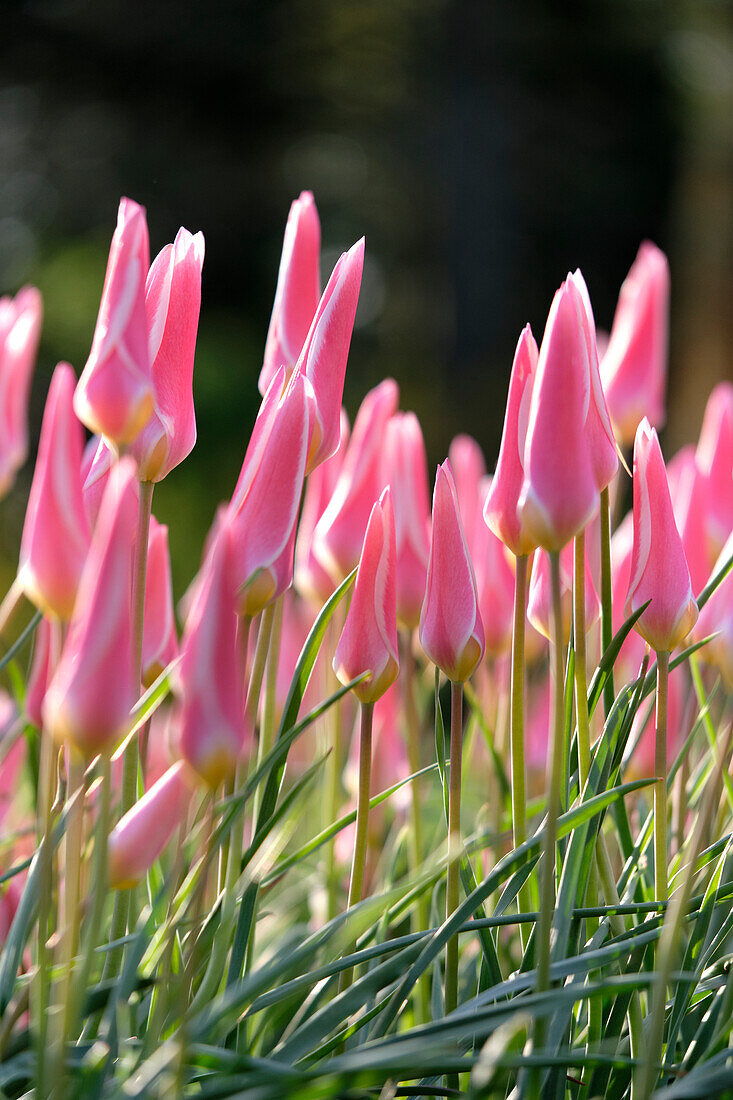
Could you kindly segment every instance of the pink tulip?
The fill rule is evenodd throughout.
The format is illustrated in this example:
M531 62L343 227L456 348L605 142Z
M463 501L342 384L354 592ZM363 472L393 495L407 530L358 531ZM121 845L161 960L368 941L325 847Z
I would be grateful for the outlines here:
M481 490L481 483L487 472L483 453L477 441L467 434L460 434L452 440L449 449L448 458L454 479L461 517L468 546L473 551L478 524L483 525L481 510L484 495Z
M695 460L686 465L680 476L676 497L672 499L674 519L681 538L690 575L693 593L700 593L708 581L714 560L708 537L710 505L709 482ZM733 494L733 481L731 481L731 491Z
M25 713L29 721L38 729L42 730L42 708L45 695L55 667L54 650L57 646L53 637L54 631L59 628L44 617L39 624L35 632L32 664L28 678L25 697Z
M263 365L258 382L260 393L264 395L277 371L283 366L291 373L299 357L318 306L320 294L320 257L321 235L320 222L312 193L304 190L291 206L285 231L274 303L265 348Z
M454 683L467 680L479 663L484 653L484 632L478 605L477 587L470 555L462 525L456 490L450 465L447 459L437 470L433 501L432 532L426 591L419 623L420 639L425 653Z
M397 600L397 618L410 630L417 628L425 590L430 542L430 512L425 445L419 422L414 413L397 413L387 422L383 451L383 480L390 484L395 516Z
M358 562L371 509L385 485L382 458L384 437L387 423L397 408L399 393L397 383L392 379L385 379L366 395L357 415L341 472L330 501L317 524L313 536L313 549L316 557L336 585L345 578Z
M138 678L134 669L131 620L132 553L137 516L135 463L127 456L111 472L87 560L80 580L76 603L60 661L47 691L43 706L43 724L58 741L72 745L87 758L112 752L128 729L131 710L137 698Z
M74 405L78 417L94 433L104 435L109 442L117 446L131 442L145 425L153 411L153 387L151 379L145 299L145 286L149 263L149 241L144 208L124 197L120 203L117 226L111 245L105 281L91 351L76 391Z
M708 400L696 455L698 465L708 484L709 507L707 519L707 532L711 553L714 558L720 551L733 527L733 383L721 382L713 390Z
M28 597L47 614L66 620L71 618L80 578L90 544L90 533L83 504L80 471L83 449L83 430L73 411L75 379L72 367L61 362L54 372L45 407L36 465L25 520L20 553L19 578Z
M201 279L204 256L204 238L200 232L194 235L181 227L173 244L166 245L149 268L145 288L145 308L148 330L148 347L154 398L152 414L133 440L131 451L138 463L138 476L141 481L158 482L187 457L197 440L192 388L192 381L201 296Z
M520 516L530 537L546 550L559 550L587 525L597 509L599 492L606 487L616 468L615 446L598 376L592 325L585 286L577 272L569 277L555 295L543 337L531 399L524 460L525 478L519 503Z
M26 459L28 447L28 429L27 416L31 378L39 343L42 315L42 301L39 291L33 287L25 287L14 298L0 297L0 499L4 496L12 486L16 473Z
M486 652L492 657L497 658L509 652L512 637L514 598L514 573L508 559L505 546L480 518L482 512L478 511L479 521L476 526L472 555L477 585L479 608L485 635ZM481 482L480 499L487 500L491 490L492 478L484 477Z
M665 392L666 386L670 277L667 257L653 244L647 241L642 243L637 256L621 288L609 341L601 366L601 374L607 402L614 426L622 443L629 446L633 440L637 426L645 415L654 427L661 427L665 419Z
M342 468L349 439L350 429L346 412L342 408L341 421L341 437L338 449L333 456L315 469L307 479L296 541L294 569L295 585L299 592L314 605L320 608L333 591L334 585L330 577L318 560L313 550L313 534L318 521L329 503Z
M109 474L115 460L115 456L103 438L93 435L88 441L84 451L81 469L82 492L85 511L90 529L94 530L101 505Z
M549 556L543 551L538 551L534 556L528 596L527 617L536 630L549 640L552 635L552 604ZM569 543L560 553L561 602L563 638L566 646L570 637L573 615L574 547ZM586 627L590 628L600 617L600 601L593 582L586 554L585 583L585 603Z
M191 786L187 776L187 765L182 761L177 761L164 774L120 820L109 836L108 849L109 882L113 889L130 889L142 879L168 843L175 829L183 822L191 797Z
M362 238L338 260L319 303L296 366L296 371L305 375L312 386L310 419L311 427L307 473L336 452L340 437L340 419L345 373L361 284L364 256L364 239Z
M526 325L519 338L513 362L501 445L496 469L484 507L484 520L496 536L517 556L530 554L537 545L527 532L518 509L518 503L524 480L524 455L529 408L538 359L538 351L530 326Z
M343 685L368 671L369 677L354 688L355 696L364 704L376 702L396 679L399 669L396 616L396 554L394 518L391 493L388 487L373 506L368 523L349 610L333 659L333 669Z
M205 782L214 788L234 773L238 759L252 733L246 729L243 711L241 674L236 645L235 585L232 564L232 528L227 522L221 524L204 566L193 604L187 619L181 644L182 657L177 676L181 704L179 745L182 756Z
M239 613L252 618L292 583L295 533L304 480L308 446L308 381L295 372L275 402L272 396L281 390L284 371L281 367L263 401L262 408L246 453L241 473L230 506L233 554Z
M642 606L647 600L651 602L636 624L636 629L656 652L669 652L684 639L696 621L698 613L692 590L689 571L681 539L675 524L664 464L656 433L645 417L638 427L634 446L633 543L631 573L625 611L627 616Z
M151 515L147 558L142 661L142 682L149 687L177 655L178 647L174 610L167 526L159 524Z

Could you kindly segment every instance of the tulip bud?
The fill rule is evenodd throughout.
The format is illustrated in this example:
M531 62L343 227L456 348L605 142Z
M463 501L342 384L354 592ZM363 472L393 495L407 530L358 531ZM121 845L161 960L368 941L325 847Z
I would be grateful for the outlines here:
M502 439L496 470L484 505L484 520L493 533L517 556L529 554L537 546L526 530L518 509L518 503L524 479L523 463L530 402L538 358L537 346L529 325L526 325L520 336L515 353L509 387Z
M319 303L296 366L296 371L305 375L311 384L310 437L307 473L311 472L318 464L334 454L338 447L340 436L340 413L342 404L345 373L361 283L364 257L364 240L363 238L338 260Z
M296 588L310 602L320 608L333 591L334 585L330 577L318 560L313 549L313 537L316 526L330 500L342 469L350 432L349 422L346 413L342 408L341 421L341 439L336 453L314 470L307 478L295 549L294 574Z
M26 459L28 447L28 431L27 416L31 377L36 358L42 319L42 301L39 291L33 287L25 287L14 298L0 297L0 500L12 486L17 471Z
M333 667L338 678L344 685L367 671L369 677L354 688L355 695L364 704L373 703L380 698L397 677L399 669L396 617L396 557L394 519L391 495L388 487L373 506L368 523L349 610L334 656Z
M151 515L147 554L142 666L142 683L148 688L178 654L178 648L173 603L173 598L167 526L159 524Z
M111 753L128 729L131 710L137 698L139 683L133 660L131 612L132 554L137 518L135 465L131 458L123 458L111 472L91 545L81 578L75 606L63 651L43 704L44 727L59 741L72 745L88 759L99 753Z
M309 384L304 376L294 373L276 401L273 396L281 391L285 370L281 367L264 399L261 411L246 453L240 477L230 505L234 567L240 614L252 617L288 587L292 581L295 532L303 487L308 444L308 398Z
M426 591L420 618L419 630L421 643L426 654L452 682L462 682L470 676L482 658L484 651L484 632L478 605L477 588L472 564L462 525L455 486L450 465L447 459L437 470L433 500L432 531Z
M72 367L62 363L55 370L46 402L36 464L25 520L21 544L19 578L28 597L47 614L66 620L71 618L80 578L90 544L90 534L83 503L80 472L83 449L83 430L73 411L75 379Z
M232 568L232 531L227 522L219 523L218 532L204 565L185 627L181 645L182 658L178 670L178 692L181 698L180 729L180 750L183 757L206 783L215 788L226 778L233 774L248 733L243 712L241 672L237 655L234 572Z
M145 307L148 330L148 348L154 397L153 413L132 441L131 451L138 464L138 476L141 481L159 482L191 452L197 438L192 388L192 380L201 295L201 277L204 258L204 238L201 232L194 235L181 227L173 244L167 245L156 258L147 275L145 290Z
M694 458L681 470L675 499L671 497L675 522L680 535L690 575L693 593L700 593L708 581L714 561L708 537L710 505L709 483ZM733 481L731 481L731 493L733 493Z
M117 446L130 443L145 425L153 410L153 389L151 379L145 299L145 285L149 264L148 233L144 208L124 197L120 203L117 226L112 240L104 286L91 351L76 390L74 407L78 417L92 432L105 436L108 441Z
M383 443L387 422L396 410L399 398L398 384L392 379L385 379L364 398L356 418L341 472L330 501L316 526L313 537L313 547L316 558L336 584L343 580L358 562L371 509L384 487L384 472L382 463Z
M666 386L670 277L667 257L649 241L642 243L637 256L621 288L608 345L601 364L601 375L607 403L615 429L621 442L626 445L632 444L638 424L645 415L654 427L662 427L665 417L665 392Z
M479 509L472 555L476 578L480 613L485 635L486 651L493 657L499 657L507 653L511 645L513 623L515 578L504 545L480 518L481 514ZM488 499L492 478L484 477L481 482L479 503Z
M397 618L411 630L417 627L425 591L430 540L430 513L425 446L418 419L414 413L397 413L387 423L384 441L383 466L383 479L390 484L395 516L397 603Z
M729 692L733 690L733 571L730 571L714 591L702 609L693 631L693 641L699 641L712 635L716 635L699 651L701 658L718 669ZM733 555L733 533L731 533L713 569L715 575Z
M474 547L477 527L482 524L481 507L484 495L481 490L481 483L487 472L483 453L477 441L467 434L460 434L452 440L449 448L448 459L453 474L463 527L467 543L472 553Z
M721 381L713 390L707 402L704 419L696 454L697 463L707 482L708 494L707 534L713 558L719 553L733 527L733 384Z
M267 336L263 364L258 383L260 393L264 395L277 371L284 365L289 376L299 357L318 306L320 294L320 258L321 232L319 219L312 193L304 190L291 206L285 231L273 309Z
M559 550L587 525L597 509L599 494L615 471L615 446L597 372L591 317L581 276L571 274L555 295L542 342L531 399L524 460L525 478L519 504L521 518L531 538L546 550Z
M130 889L142 879L168 843L176 827L182 823L190 800L191 792L186 773L187 767L182 760L172 765L120 820L109 836L108 847L109 882L113 889Z
M103 438L92 436L87 443L84 451L81 468L82 493L85 512L90 529L94 530L110 471L114 462L114 455Z
M625 611L627 617L650 599L650 604L636 623L636 629L656 652L668 652L675 648L687 635L697 619L698 612L692 591L689 571L681 539L675 524L664 464L656 433L645 417L638 427L634 446L633 505L633 528L634 536L630 579Z

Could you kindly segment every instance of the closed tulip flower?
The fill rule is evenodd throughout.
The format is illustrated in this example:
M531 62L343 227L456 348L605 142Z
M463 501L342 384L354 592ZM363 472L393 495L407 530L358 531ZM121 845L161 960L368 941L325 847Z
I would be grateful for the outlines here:
M366 395L356 417L341 471L332 496L314 531L313 548L316 557L336 585L358 564L366 528L372 508L385 485L385 474L382 460L384 439L387 423L396 410L399 398L399 389L394 379L386 379Z
M430 541L430 509L427 475L427 460L422 432L416 414L396 412L388 422L384 439L384 480L390 484L395 516L397 599L397 617L409 629L417 628L425 590Z
M644 416L656 427L661 427L665 419L665 392L666 388L670 276L667 258L653 243L647 241L642 243L637 256L621 288L610 337L601 365L601 375L608 408L619 439L624 445L631 445L638 425Z
M46 402L36 465L26 514L20 551L19 580L29 598L47 614L66 621L71 617L82 572L90 545L90 534L82 497L81 464L83 449L83 429L73 410L73 400L76 381L72 367L62 363L56 367Z
M707 535L710 551L713 557L718 555L733 527L733 383L721 382L713 389L708 400L696 454L697 464L707 482L708 492Z
M131 710L138 696L138 678L133 665L131 614L132 553L137 513L135 464L131 458L125 458L111 471L88 557L81 577L74 611L60 661L47 692L43 707L44 726L58 741L71 745L86 758L111 753L128 730Z
M304 190L291 206L285 231L274 303L265 348L263 364L258 383L260 393L264 395L277 371L284 365L290 374L298 360L319 303L320 291L320 257L321 235L320 222L312 193Z
M311 384L310 435L308 473L336 452L340 439L340 417L346 368L361 284L364 256L364 238L339 258L321 298L296 365L296 371L306 376Z
M477 587L470 555L462 525L455 486L449 462L445 461L437 470L433 501L431 542L426 591L420 618L419 630L422 646L429 659L440 668L451 681L458 683L467 680L481 660L484 652L484 632L478 605Z
M151 414L132 442L131 451L138 464L138 476L141 481L158 482L187 457L195 444L196 430L192 388L192 377L201 298L201 280L204 255L204 239L202 233L193 234L181 227L173 244L166 245L150 267L145 284L145 311L147 323L149 360L153 389L153 408Z
M333 667L341 683L347 683L367 672L368 678L353 689L361 703L375 703L396 679L399 669L396 617L396 559L394 518L391 494L388 487L373 506L367 528L348 614L334 656Z
M0 499L8 492L14 481L17 470L24 464L28 450L28 406L31 378L38 347L42 318L42 301L39 291L33 287L24 287L13 299L7 296L0 298Z
M286 589L292 581L295 533L304 480L308 445L308 381L303 375L293 374L283 390L284 368L280 368L266 395L246 453L241 473L230 506L230 516L233 544L233 561L240 614L251 618Z
M538 551L533 560L528 599L527 616L530 622L538 632L548 639L552 637L551 616L551 607L552 603L549 560L546 552ZM560 552L560 566L563 638L566 645L569 641L573 616L573 586L574 552L570 544ZM600 601L592 579L586 556L585 581L585 621L588 628L598 621L600 614Z
M484 506L484 520L496 536L517 556L528 555L537 545L527 532L517 507L524 480L524 454L530 402L538 357L537 345L528 324L521 333L514 356L501 443L496 469Z
M149 265L149 240L144 208L124 197L120 203L117 226L112 241L103 291L91 351L76 390L74 406L79 419L93 432L104 436L111 443L118 447L132 442L145 425L153 410L153 386L151 381L145 296L146 279Z
M150 686L160 674L177 655L178 645L174 612L168 533L168 528L151 516L146 567L146 595L145 604L142 661L142 681L145 686Z
M626 616L639 609L647 600L652 601L636 623L636 629L656 652L670 652L685 638L697 620L698 613L692 590L689 570L680 536L675 523L664 464L656 433L645 418L638 426L634 448L633 550L626 610Z
M181 641L181 660L177 675L177 692L181 698L179 747L183 757L206 783L215 788L234 773L238 759L253 734L244 724L241 675L236 646L235 584L232 563L232 532L230 524L222 521L203 567Z
M493 657L504 656L509 650L511 645L514 601L514 573L504 545L481 519L481 513L479 508L472 555L477 585L480 613L484 630L487 653ZM488 476L481 479L479 506L489 493L492 479Z
M108 844L109 882L113 889L128 889L140 882L169 841L175 829L182 823L191 799L191 786L185 762L179 760L169 768L120 820L110 835Z

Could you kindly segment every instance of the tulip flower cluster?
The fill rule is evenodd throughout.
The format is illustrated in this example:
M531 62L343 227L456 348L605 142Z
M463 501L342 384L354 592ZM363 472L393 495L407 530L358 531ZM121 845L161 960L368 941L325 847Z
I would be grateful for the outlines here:
M656 431L664 422L669 284L667 257L647 241L623 284L608 345L600 356L591 299L581 271L568 274L552 300L539 348L528 324L519 335L510 379L502 440L493 474L476 440L457 435L430 488L425 442L416 414L399 410L399 386L389 377L366 394L351 427L341 401L366 252L363 238L340 256L321 294L321 228L313 196L305 191L290 207L259 384L261 403L230 498L218 507L197 574L180 604L181 635L173 599L167 529L152 514L154 486L184 461L195 445L194 371L205 239L182 228L151 264L145 209L127 198L120 205L90 355L78 380L68 362L56 366L47 397L14 586L39 612L28 682L18 701L0 697L0 816L11 806L23 748L3 747L18 723L33 727L40 747L37 875L46 875L38 928L51 927L54 859L67 877L56 970L66 974L60 1023L33 992L32 1026L59 1046L80 1040L78 981L114 971L140 916L136 885L147 878L154 915L163 866L175 885L166 919L173 935L161 957L152 946L145 963L179 975L187 1027L206 1000L236 982L257 953L259 891L312 852L324 849L329 917L337 919L347 844L352 860L346 911L378 887L391 816L376 794L411 783L388 805L399 823L408 815L410 873L421 897L410 917L419 942L429 925L428 893L445 879L444 1011L451 1014L460 1002L459 906L473 873L464 835L475 833L461 795L465 758L481 784L493 831L486 880L501 863L508 827L517 850L530 840L537 795L542 813L526 873L500 905L533 912L530 874L538 878L539 920L522 972L541 996L552 986L556 889L564 890L572 843L558 862L561 819L625 772L654 790L653 883L644 888L662 904L668 892L667 759L695 730L694 698L712 675L733 692L733 387L724 381L710 395L699 442L665 464ZM0 492L7 492L27 450L27 394L41 323L40 297L28 288L0 303ZM320 834L288 863L279 817L326 760L329 779L319 799ZM630 881L598 830L589 835L588 900L619 908L619 894L645 881L643 866ZM611 499L618 515L626 490L618 453L633 443L633 510L610 534ZM427 1023L440 973L415 975L415 1019ZM193 921L210 905L216 932L180 936L178 909L188 898ZM105 961L95 960L107 884L117 892ZM657 706L653 722L639 708L654 651ZM76 904L89 849L94 853L94 898L86 908ZM7 938L19 898L0 892L0 944ZM40 937L36 981L51 980L52 939ZM156 1026L174 1018L159 985L147 1009ZM669 678L670 656L692 638L699 652ZM63 856L53 855L54 815L66 799ZM441 682L450 683L450 752L443 734ZM549 1036L541 1014L531 1027L532 1042L539 1051ZM638 1060L639 1022L632 999L628 1036ZM435 754L424 735L430 695L435 719ZM338 997L355 979L354 958L340 972ZM482 949L487 971L497 948L490 934ZM684 844L685 805L682 793L678 849ZM437 768L444 796L430 803ZM50 1074L41 1043L38 1073ZM598 1023L589 1004L588 1036ZM493 886L470 909L477 915Z

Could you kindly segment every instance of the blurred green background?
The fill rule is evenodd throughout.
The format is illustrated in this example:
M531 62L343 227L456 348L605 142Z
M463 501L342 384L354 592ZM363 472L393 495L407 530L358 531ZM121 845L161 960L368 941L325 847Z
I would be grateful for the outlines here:
M156 490L155 511L172 529L175 587L179 595L197 566L203 537L217 505L233 488L259 400L256 388L289 202L305 187L314 190L322 221L325 279L339 252L366 233L367 262L344 399L352 419L365 390L390 373L402 386L402 406L419 412L432 464L443 459L452 436L461 429L478 437L492 466L498 448L509 369L517 336L528 319L540 339L552 294L569 269L580 265L588 281L599 327L610 327L618 289L643 237L653 238L670 255L673 283L670 414L665 440L667 453L697 434L707 393L717 378L731 376L733 245L733 9L730 3L600 0L559 4L526 0L288 0L120 3L109 0L28 0L5 5L0 66L0 292L35 282L44 294L46 317L30 412L34 444L52 367L62 357L81 371L89 349L119 197L126 194L147 206L153 256L183 224L207 237L202 309L195 378L199 440L191 457ZM0 508L0 572L7 583L13 574L33 460Z

